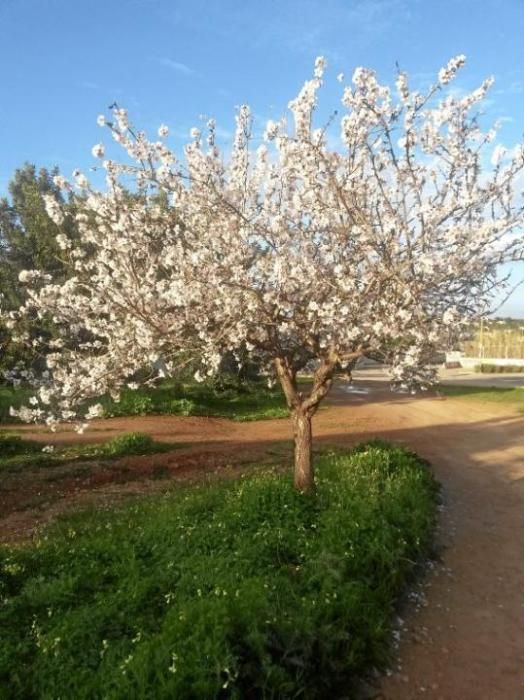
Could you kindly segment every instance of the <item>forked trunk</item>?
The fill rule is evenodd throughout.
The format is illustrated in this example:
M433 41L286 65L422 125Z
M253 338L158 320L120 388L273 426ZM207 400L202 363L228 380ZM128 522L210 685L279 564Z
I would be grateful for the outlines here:
M294 484L296 489L303 493L311 493L315 490L314 477L314 470L312 456L312 417L299 409L295 409L292 415L294 435Z
M294 437L294 484L296 489L303 493L313 493L315 489L313 460L312 453L312 418L320 403L327 394L331 386L334 371L339 358L335 351L331 350L322 360L314 375L312 388L309 394L304 394L298 390L296 378L297 370L288 357L275 357L275 366L292 418Z

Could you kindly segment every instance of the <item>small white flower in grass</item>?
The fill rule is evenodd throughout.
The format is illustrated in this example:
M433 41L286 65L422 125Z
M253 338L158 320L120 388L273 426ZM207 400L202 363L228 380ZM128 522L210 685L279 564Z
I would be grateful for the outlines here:
M171 664L168 668L169 672L174 674L177 670L176 661L178 660L178 656L176 653L172 653L172 655L171 660L172 660Z
M93 146L92 151L91 150L92 154L95 158L103 158L105 151L103 144L100 143Z
M131 382L127 384L127 386L130 390L135 391L139 389L139 384L135 382Z
M42 448L42 452L47 453L53 453L55 449L54 445L47 445Z

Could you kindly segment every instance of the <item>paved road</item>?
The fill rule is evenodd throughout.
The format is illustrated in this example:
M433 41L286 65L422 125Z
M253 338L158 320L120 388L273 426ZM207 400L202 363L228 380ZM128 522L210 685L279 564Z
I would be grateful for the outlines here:
M506 374L502 375L496 374L480 374L463 368L455 369L451 369L439 368L439 377L442 384L447 385L456 385L490 387L524 387L524 373ZM386 383L389 381L387 371L379 366L362 369L357 369L352 373L356 382L382 382Z

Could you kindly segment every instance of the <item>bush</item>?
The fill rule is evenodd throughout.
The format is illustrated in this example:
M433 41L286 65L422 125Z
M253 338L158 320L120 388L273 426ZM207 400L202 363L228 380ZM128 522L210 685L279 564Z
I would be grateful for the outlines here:
M15 390L12 386L9 386L0 384L0 423L16 422L10 414L10 407L19 408L22 404L26 403L33 392L32 392L26 388L19 388Z
M95 448L97 455L109 457L117 457L129 455L139 455L148 454L155 450L159 446L150 435L135 432L122 435L115 438Z
M474 369L476 372L485 373L524 373L524 366L520 365L502 364L497 364L481 363L480 365L476 365Z
M155 413L155 405L152 397L147 395L139 391L124 391L121 399L119 402L108 400L104 402L104 414L108 417L117 417L139 415L143 416Z
M270 389L264 384L247 380L233 385L227 379L203 384L190 383L182 384L178 381L166 380L153 387L143 387L135 391L127 388L122 391L120 402L105 396L89 403L101 403L106 417L144 416L148 415L219 416L241 421L287 417L288 413L284 397L280 389ZM10 406L18 407L27 403L33 392L28 388L16 389L0 386L0 423L19 422L18 418L12 418L9 414Z
M196 410L196 406L195 402L189 399L183 399L174 399L169 403L168 410L166 410L166 413L170 414L187 416L194 415Z
M232 482L216 481L106 512L89 512L65 519L33 546L0 549L0 629L0 688L9 689L6 697L117 698L323 698L349 696L357 678L374 667L387 664L392 615L398 595L413 572L415 561L428 554L435 511L435 486L427 466L410 453L398 448L372 443L350 453L334 453L318 458L318 492L315 499L297 494L288 476L267 472Z
M101 444L60 447L47 452L42 443L25 440L17 436L5 435L0 435L0 467L16 471L27 468L55 466L69 462L76 459L113 459L130 455L143 455L173 450L177 447L172 443L162 443L154 441L149 435L138 433L128 433Z
M19 436L7 434L0 434L0 457L8 457L20 455L25 455L33 453L40 453L42 450L42 444L32 441L24 440Z
M6 434L0 434L0 469L7 469L11 471L16 471L30 467L46 467L54 463L54 458L50 455L43 452L43 445L39 442L23 439L19 436Z
M270 389L261 383L246 381L234 385L222 377L220 382L199 384L182 384L168 380L153 388L144 388L134 391L126 389L122 392L121 400L117 403L106 397L102 400L105 416L114 417L136 415L174 415L217 416L228 417L239 421L287 417L288 413L283 395L280 389Z

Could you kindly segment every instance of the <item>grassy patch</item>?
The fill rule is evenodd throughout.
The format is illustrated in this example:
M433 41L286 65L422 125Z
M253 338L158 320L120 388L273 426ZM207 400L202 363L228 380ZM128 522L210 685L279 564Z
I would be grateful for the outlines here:
M455 397L485 402L493 402L505 404L515 407L524 413L524 388L512 388L469 386L460 386L440 385L438 391L447 396Z
M169 415L226 417L238 421L247 421L288 417L288 412L283 394L279 388L269 389L266 385L259 383L247 382L238 387L218 388L211 385L191 383L184 384L167 380L156 387L139 389L135 391L126 388L122 393L120 402L116 402L106 396L101 399L107 417L119 417L139 415ZM0 387L0 422L6 423L19 421L9 416L9 406L19 407L22 403L26 403L32 392L25 389L14 390L8 387Z
M103 443L91 445L82 445L58 448L50 452L43 452L45 445L39 442L22 439L19 435L0 434L0 468L12 470L28 467L52 466L80 459L84 460L95 459L112 459L132 455L143 455L169 451L175 449L176 445L156 442L149 435L138 433L125 434Z
M0 384L0 423L5 423L14 422L14 418L10 416L9 411L11 406L18 408L23 404L27 404L28 400L33 393L32 391L24 388L14 389L12 387Z
M60 521L45 537L29 547L0 548L0 629L0 687L9 688L10 698L53 697L82 699L101 698L320 698L348 696L355 680L365 672L387 664L393 610L399 595L413 571L416 561L428 555L434 518L436 486L426 465L403 449L375 443L347 452L328 453L318 459L318 498L308 498L295 493L289 476L267 471L231 482L213 481L109 511L86 512Z
M42 451L44 445L35 441L23 440L19 435L5 434L0 434L0 469L5 469L15 471L23 467L29 466L33 467L53 465L54 459L49 455Z
M181 384L171 381L166 381L157 387L151 388L144 388L134 391L127 389L122 392L121 400L117 403L107 398L102 400L106 416L120 416L157 414L170 415L227 417L239 421L245 421L286 417L288 413L282 393L279 389L270 389L260 383L247 383L238 388L229 388L221 389L205 384Z

